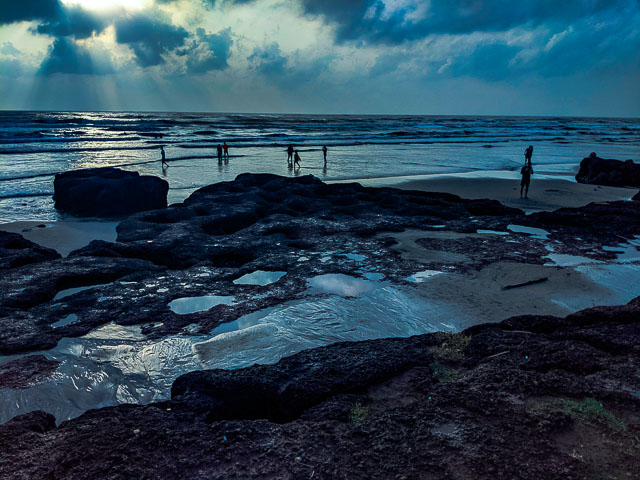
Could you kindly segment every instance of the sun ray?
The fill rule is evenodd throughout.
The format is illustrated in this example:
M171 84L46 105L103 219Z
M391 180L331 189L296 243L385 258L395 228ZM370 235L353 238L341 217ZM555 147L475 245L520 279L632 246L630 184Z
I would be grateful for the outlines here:
M152 2L149 0L61 0L64 5L76 5L88 10L101 10L116 7L123 7L129 9L139 9L143 8Z

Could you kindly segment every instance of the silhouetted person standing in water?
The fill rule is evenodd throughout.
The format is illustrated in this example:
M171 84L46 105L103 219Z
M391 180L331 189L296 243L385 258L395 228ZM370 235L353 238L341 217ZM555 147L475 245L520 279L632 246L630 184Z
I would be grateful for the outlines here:
M217 150L218 163L222 163L222 146L219 144L218 143L216 151Z
M229 146L224 141L223 147L225 160L228 161L229 157Z
M290 144L287 149L287 155L288 153L287 161L288 165L292 165L293 161L293 156L294 150L293 145Z
M327 147L325 146L323 146L322 149L324 161L324 166L326 166L327 162Z
M525 164L527 163L531 164L531 162L533 151L533 146L530 145L524 152L525 160Z
M522 180L521 181L520 198L523 198L523 189L524 191L524 199L528 198L528 190L529 188L531 175L534 173L532 167L531 162L527 161L521 169Z
M164 150L163 146L160 147L162 162L162 167L164 168L168 165L166 161L165 151Z
M298 166L299 169L300 167L300 157L297 150L296 149L294 156L294 164Z

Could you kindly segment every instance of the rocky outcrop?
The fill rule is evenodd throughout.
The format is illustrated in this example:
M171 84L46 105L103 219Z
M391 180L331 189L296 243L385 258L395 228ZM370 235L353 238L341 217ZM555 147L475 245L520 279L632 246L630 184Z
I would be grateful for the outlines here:
M44 247L24 238L22 235L15 233L0 231L0 272L4 270L11 269L47 260L52 260L61 257L55 250Z
M73 215L83 217L115 217L143 211L165 208L167 204L168 183L160 178L152 176L140 176L138 172L131 172L112 167L106 167L71 171L56 175L54 182L54 194L55 208Z
M362 187L357 183L328 185L310 176L292 178L245 174L230 182L217 183L194 192L185 202L160 210L136 213L119 224L116 243L96 241L62 259L52 259L7 269L0 277L0 352L7 354L53 347L60 338L84 335L92 329L113 321L130 325L141 324L150 339L180 333L190 324L196 333L207 333L222 323L289 300L305 299L308 278L325 273L341 273L358 277L361 271L379 272L389 281L403 285L407 277L424 268L455 272L476 271L493 262L505 261L526 264L542 264L548 252L544 243L524 234L445 239L425 237L416 241L416 247L445 253L426 264L405 258L390 246L396 242L384 233L410 229L427 232L447 230L462 233L474 233L479 229L506 231L510 223L548 229L555 251L598 259L616 258L615 252L602 250L602 245L615 245L640 233L640 202L614 202L528 215L490 200L465 200L454 195ZM167 305L176 298L202 295L234 296L236 302L188 315L177 315ZM256 270L287 271L287 275L274 284L263 286L235 285L232 280ZM63 289L94 286L56 301L53 297ZM51 327L74 313L78 318L74 323ZM364 257L358 262L343 255L349 252ZM455 262L453 252L469 258Z
M31 355L14 360L0 365L0 388L23 389L27 388L49 378L55 371L60 362L48 359L41 355Z
M55 428L53 417L40 411L22 415L0 426L0 476L18 479L35 478L163 478L420 478L527 479L638 478L640 459L637 439L640 432L640 348L640 296L625 306L588 309L566 317L518 316L501 323L478 325L459 334L438 333L413 337L337 344L300 353L269 366L256 366L234 371L213 370L188 374L175 381L171 401L143 406L126 405L90 411Z
M622 161L611 159L603 159L592 153L589 157L582 159L579 171L575 178L578 183L594 184L601 185L621 187L640 187L640 164L636 164L632 160Z

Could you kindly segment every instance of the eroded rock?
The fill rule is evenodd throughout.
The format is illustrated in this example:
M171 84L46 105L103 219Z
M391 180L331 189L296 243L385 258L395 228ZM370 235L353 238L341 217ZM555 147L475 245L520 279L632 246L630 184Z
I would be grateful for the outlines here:
M632 160L622 161L611 159L603 159L592 153L591 156L584 158L580 164L580 169L578 173L575 177L578 183L582 183L622 187L640 187L640 164L636 164Z
M165 208L167 204L168 181L152 176L142 176L137 172L126 171L113 167L103 167L71 171L55 175L54 184L54 194L55 208L73 215L83 217L115 217L141 211Z

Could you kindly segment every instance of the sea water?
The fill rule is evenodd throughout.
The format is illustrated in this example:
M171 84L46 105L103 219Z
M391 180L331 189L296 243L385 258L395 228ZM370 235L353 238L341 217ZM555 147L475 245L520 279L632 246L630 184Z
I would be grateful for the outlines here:
M216 182L233 180L240 172L271 173L289 176L312 174L325 181L352 179L503 170L519 170L526 145L533 144L536 174L547 174L570 179L576 173L580 160L594 150L603 158L638 159L640 151L640 119L522 117L406 116L303 115L97 112L0 112L0 223L26 219L55 220L59 218L52 204L53 180L55 173L90 167L115 166L165 178L170 184L169 203L181 201L198 188ZM301 152L301 169L288 170L285 149L291 143ZM214 147L224 141L229 144L231 157L228 163L218 164ZM162 171L159 149L163 144L170 167ZM326 169L323 164L321 148L325 144L329 150Z

